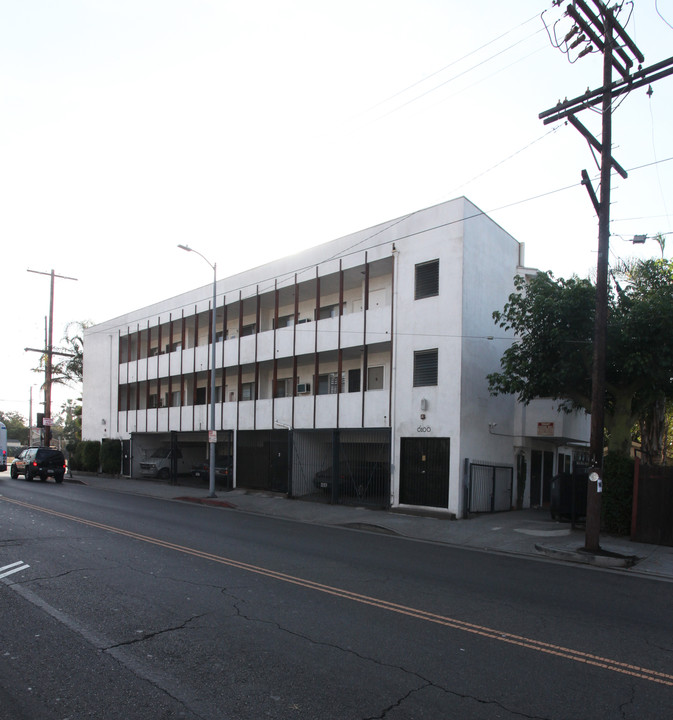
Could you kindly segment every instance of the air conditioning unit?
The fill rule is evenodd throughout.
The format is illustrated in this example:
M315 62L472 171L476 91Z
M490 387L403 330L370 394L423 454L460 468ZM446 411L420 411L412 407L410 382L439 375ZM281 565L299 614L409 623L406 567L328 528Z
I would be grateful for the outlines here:
M311 389L311 385L308 383L298 383L297 386L297 394L306 394L310 393Z

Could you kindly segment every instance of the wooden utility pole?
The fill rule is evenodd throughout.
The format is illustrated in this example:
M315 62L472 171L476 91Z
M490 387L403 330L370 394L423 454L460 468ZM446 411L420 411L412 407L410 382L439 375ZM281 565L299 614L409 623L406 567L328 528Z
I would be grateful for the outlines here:
M604 442L605 382L607 343L608 276L611 177L612 117L611 109L612 95L611 91L612 75L612 45L613 37L611 11L607 10L604 17L605 43L603 66L602 137L600 199L598 208L599 228L593 354L590 454L591 474L587 489L587 502L585 540L585 549L594 552L600 550L600 536L603 453Z
M43 444L49 448L51 440L51 426L52 422L51 407L52 375L53 359L54 354L62 355L66 353L56 353L53 348L53 321L54 299L54 282L56 277L61 279L76 280L76 278L60 275L56 275L53 269L48 273L28 269L28 272L50 276L50 299L48 320L45 341L45 349L41 353L45 356L44 411L43 421L44 425L44 431ZM25 350L31 350L29 347Z
M569 101L559 102L556 107L540 113L539 117L547 124L566 118L601 155L600 180L600 199L597 198L586 170L582 170L582 183L586 187L598 216L599 226L592 377L590 458L591 466L587 494L585 550L597 553L600 549L601 500L602 496L607 337L608 285L608 267L610 224L610 190L611 174L613 167L622 177L627 178L627 173L612 157L612 101L618 96L667 76L673 73L673 57L643 70L639 64L637 72L631 73L634 57L640 65L645 58L616 19L615 9L609 7L601 0L593 0L594 10L585 0L575 0L567 6L566 15L573 20L573 27L564 39L565 51L571 51L586 42L586 47L577 52L578 58L588 54L596 48L603 53L603 83L601 88ZM576 118L575 113L602 103L602 138L599 142ZM612 82L613 67L621 75L621 79Z

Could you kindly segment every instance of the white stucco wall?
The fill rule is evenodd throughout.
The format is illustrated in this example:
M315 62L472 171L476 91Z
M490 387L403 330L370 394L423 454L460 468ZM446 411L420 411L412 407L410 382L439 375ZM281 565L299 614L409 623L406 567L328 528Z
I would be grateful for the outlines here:
M298 382L314 384L314 348L325 356L320 373L336 371L337 339L344 352L342 369L346 372L359 364L361 346L368 345L368 366L382 365L385 389L365 392L363 409L361 393L343 393L338 399L340 427L359 427L364 416L365 427L391 427L393 503L399 502L400 438L424 436L450 439L450 486L448 510L460 516L463 505L462 491L464 459L514 465L515 440L527 432L513 397L490 397L486 375L500 369L499 360L511 339L493 323L492 312L502 309L513 288L513 279L522 261L520 244L463 197L393 220L217 282L218 306L225 296L227 304L254 297L259 284L263 282L261 333L239 339L235 305L228 318L229 340L217 342L217 366L227 365L226 403L216 405L216 427L274 428L277 419L289 425L292 415L290 398L276 399L274 412L269 387L270 365L260 368L260 383L266 383L255 410L253 402L230 403L230 391L236 392L238 359L245 364L243 381L255 380L250 370L255 360L268 363L279 357L279 378L289 377L293 346L299 358ZM209 358L206 327L199 322L200 345L119 365L119 336L182 317L207 312L213 289L208 285L96 325L85 332L83 438L124 437L135 431L167 431L179 418L184 432L206 427L206 406L162 408L123 414L124 422L116 432L118 380L124 383L207 370ZM304 395L294 398L294 428L323 428L335 427L337 397ZM438 350L438 384L431 387L413 387L414 350ZM439 259L439 295L414 301L415 265ZM337 276L340 266L345 271L344 316L315 320L315 276L321 277L321 308L339 300ZM311 321L271 332L275 282L281 293L279 317L293 313L295 276L298 284L300 315ZM566 436L583 433L582 421L565 416L557 428ZM368 312L363 311L364 266L367 261L371 271ZM245 321L255 322L252 300L243 309Z

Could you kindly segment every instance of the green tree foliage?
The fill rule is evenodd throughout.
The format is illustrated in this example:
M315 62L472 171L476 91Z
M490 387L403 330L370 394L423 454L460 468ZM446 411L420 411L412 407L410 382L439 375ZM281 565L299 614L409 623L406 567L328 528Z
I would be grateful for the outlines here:
M29 445L29 430L26 419L16 411L4 412L0 411L0 421L4 423L7 429L8 440L9 439L18 441L21 445Z
M52 383L76 388L81 385L83 378L83 340L84 330L92 325L90 321L72 321L66 326L64 335L62 339L63 346L57 350L68 353L68 356L52 355ZM40 373L45 373L46 354L40 357L40 364L34 371Z
M81 403L77 403L70 399L62 405L59 420L63 421L61 433L64 445L70 452L81 439L82 407Z
M515 290L502 310L493 313L497 326L516 332L517 340L505 352L501 360L501 371L488 376L491 394L514 394L523 403L542 397L566 400L566 409L581 408L590 411L595 303L595 287L591 281L574 276L568 280L556 279L549 272L539 273L528 281L518 275L515 279ZM628 451L633 426L648 414L661 397L673 397L673 264L664 260L647 260L622 268L614 276L615 281L609 292L605 418L610 451Z

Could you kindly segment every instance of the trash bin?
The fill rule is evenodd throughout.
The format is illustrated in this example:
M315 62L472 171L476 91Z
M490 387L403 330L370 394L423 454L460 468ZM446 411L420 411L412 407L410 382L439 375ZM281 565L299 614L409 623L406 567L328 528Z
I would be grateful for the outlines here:
M551 487L550 505L551 517L555 519L567 518L573 521L586 516L587 478L587 473L585 471L572 473L560 473L552 478Z

